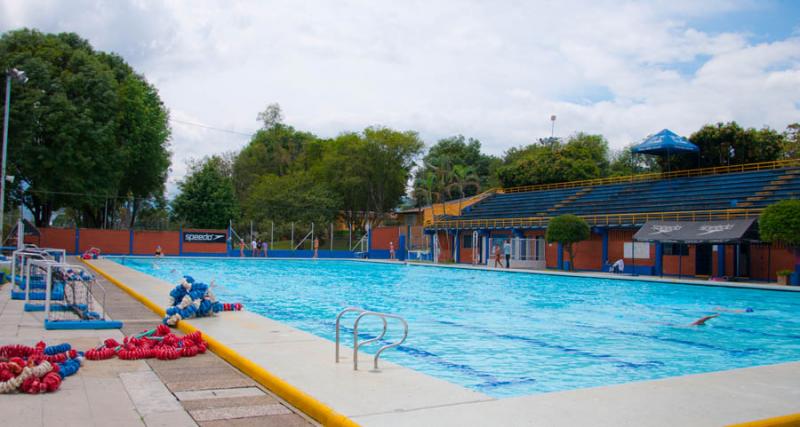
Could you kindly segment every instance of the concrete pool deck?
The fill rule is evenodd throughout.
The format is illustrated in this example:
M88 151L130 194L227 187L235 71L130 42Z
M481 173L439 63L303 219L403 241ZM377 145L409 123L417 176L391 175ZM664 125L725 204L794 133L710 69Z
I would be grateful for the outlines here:
M253 313L245 311L234 313L226 312L215 318L195 319L185 322L201 330L245 358L306 393L339 413L364 426L435 425L616 425L686 425L709 426L749 421L797 412L800 406L800 363L790 363L568 391L502 399L496 399L382 360L380 373L370 372L371 357L363 355L362 370L352 371L351 351L345 350L343 362L337 365L333 362L334 344L327 340ZM120 282L157 304L162 304L174 285L108 260L90 262Z

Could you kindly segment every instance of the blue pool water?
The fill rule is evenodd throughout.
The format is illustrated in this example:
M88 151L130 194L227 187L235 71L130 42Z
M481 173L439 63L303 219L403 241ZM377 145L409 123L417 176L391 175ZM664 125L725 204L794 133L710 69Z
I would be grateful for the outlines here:
M407 342L398 349L387 351L383 357L396 363L495 397L504 397L588 387L800 360L800 293L668 284L557 276L342 261L205 259L166 259L120 258L119 263L174 283L181 274L188 274L203 282L217 281L216 292L222 301L243 302L247 309L325 338L333 340L335 315L345 306L358 306L371 310L400 314L408 320L411 329ZM754 308L753 313L723 313L703 327L688 327L693 320L716 311L716 307L731 309ZM366 333L379 331L379 321L373 320ZM352 335L345 335L348 345Z

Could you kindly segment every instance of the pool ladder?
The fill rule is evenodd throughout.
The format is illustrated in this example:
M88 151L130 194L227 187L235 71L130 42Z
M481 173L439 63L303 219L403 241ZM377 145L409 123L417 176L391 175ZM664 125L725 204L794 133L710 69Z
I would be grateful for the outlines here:
M403 324L404 330L402 338L398 341L390 343L378 349L374 356L374 369L378 370L378 361L381 354L386 350L400 346L406 339L408 335L408 325L405 319L397 315L386 313L370 311L355 307L347 307L338 314L336 318L336 326L335 335L336 339L335 360L339 364L340 346L340 329L341 319L343 315L349 312L357 312L358 316L355 321L353 327L353 335L354 339L353 352L353 369L358 370L358 349L362 346L382 339L386 335L388 323L386 319L397 319ZM363 341L359 344L358 337L358 330L359 322L364 318L369 316L378 317L383 321L383 328L381 333L377 337Z

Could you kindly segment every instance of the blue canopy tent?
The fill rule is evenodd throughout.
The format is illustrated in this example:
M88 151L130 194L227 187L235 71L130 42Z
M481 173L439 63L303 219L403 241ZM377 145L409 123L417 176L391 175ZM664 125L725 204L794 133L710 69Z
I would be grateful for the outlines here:
M665 129L657 133L648 137L641 143L632 148L632 153L639 154L666 155L668 170L670 170L670 153L699 153L699 147L692 143L687 139L676 134L668 129Z

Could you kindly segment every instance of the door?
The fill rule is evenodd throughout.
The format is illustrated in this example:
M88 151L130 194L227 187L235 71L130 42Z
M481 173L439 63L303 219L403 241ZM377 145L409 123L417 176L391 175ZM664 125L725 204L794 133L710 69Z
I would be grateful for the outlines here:
M711 244L698 244L696 247L695 274L699 276L711 276L713 271L712 268L712 254L713 252Z
M737 267L738 267L736 275L739 277L750 277L750 247L749 243L743 243L738 245L737 246L738 250L737 263Z

